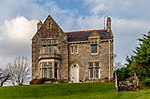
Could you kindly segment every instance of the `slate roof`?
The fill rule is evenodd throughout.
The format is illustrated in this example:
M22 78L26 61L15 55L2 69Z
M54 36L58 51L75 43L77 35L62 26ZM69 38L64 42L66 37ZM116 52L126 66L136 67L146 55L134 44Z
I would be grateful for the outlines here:
M65 32L66 36L67 34L68 40L69 42L82 41L88 41L88 38L91 32L95 31L99 33L100 37L101 40L110 39L112 38L110 33L105 30L86 30L82 31L78 31L70 32Z

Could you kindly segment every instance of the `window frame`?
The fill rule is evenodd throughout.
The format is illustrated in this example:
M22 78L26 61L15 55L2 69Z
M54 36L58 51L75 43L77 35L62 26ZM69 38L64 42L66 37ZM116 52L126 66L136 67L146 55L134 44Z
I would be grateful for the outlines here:
M90 62L88 63L89 65L89 69L88 67L89 75L89 79L100 79L100 62ZM92 73L91 71L92 69ZM97 63L98 63L98 64L97 65ZM97 71L98 71L98 72L97 73ZM92 76L91 77L91 75L92 75Z
M77 54L78 54L78 46L74 46L74 53Z
M98 54L99 50L98 49L99 39L97 38L91 38L90 41L90 51L91 55L95 55ZM95 48L93 47L96 47L96 53L94 50Z
M57 49L58 41L57 39L43 39L41 43L42 45L40 46L42 46L41 50L41 54L57 54L58 52L58 47Z
M74 54L74 47L72 46L70 46L70 53L73 54Z
M68 47L70 48L70 53L73 54L78 54L78 46L72 46Z

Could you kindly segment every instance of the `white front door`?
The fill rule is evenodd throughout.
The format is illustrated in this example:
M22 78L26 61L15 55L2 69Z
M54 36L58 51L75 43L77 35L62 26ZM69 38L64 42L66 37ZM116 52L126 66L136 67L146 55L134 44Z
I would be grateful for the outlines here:
M70 80L74 83L80 82L79 81L79 66L76 64L72 64L70 68Z

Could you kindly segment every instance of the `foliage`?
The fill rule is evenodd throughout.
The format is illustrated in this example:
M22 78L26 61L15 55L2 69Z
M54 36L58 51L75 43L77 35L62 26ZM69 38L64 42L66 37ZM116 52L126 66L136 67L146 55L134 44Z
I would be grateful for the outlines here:
M6 69L10 76L10 81L11 81L13 85L20 85L24 84L27 79L28 79L28 75L30 74L30 67L29 60L27 58L23 57L20 57L16 59L15 58L14 62L10 63L7 65L7 69Z
M123 81L127 78L131 76L129 75L128 74L128 69L125 67L121 67L123 68L119 68L115 71L117 75L119 81Z
M148 86L150 86L150 78L145 78L143 81L144 84Z
M128 63L126 64L129 71L129 75L133 75L135 72L141 80L142 79L146 77L150 77L150 33L149 31L147 35L143 35L143 38L138 39L140 43L138 47L136 47L135 52L134 50L135 55L133 55L129 58L128 56L126 59Z

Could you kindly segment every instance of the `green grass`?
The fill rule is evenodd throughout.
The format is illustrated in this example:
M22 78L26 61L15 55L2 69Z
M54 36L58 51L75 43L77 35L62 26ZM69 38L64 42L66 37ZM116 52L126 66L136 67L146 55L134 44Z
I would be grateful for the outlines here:
M111 83L82 83L80 84L47 84L43 85L19 86L18 86L0 87L0 99L97 99L95 98L100 99L150 99L150 90L131 91L125 92L117 92L115 89L114 85Z

